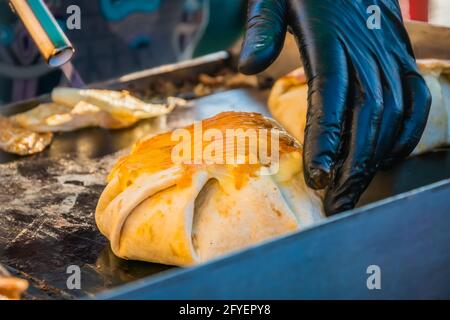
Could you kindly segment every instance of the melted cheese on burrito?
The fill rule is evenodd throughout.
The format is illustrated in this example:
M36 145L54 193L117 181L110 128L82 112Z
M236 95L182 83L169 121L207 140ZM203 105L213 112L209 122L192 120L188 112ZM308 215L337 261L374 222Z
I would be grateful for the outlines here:
M153 173L173 167L172 150L180 142L172 138L172 131L149 139L138 142L133 148L131 154L121 159L116 165L108 177L110 182L114 176L118 176L122 189L133 183L134 179L144 173ZM224 155L231 153L237 154L237 143L236 139L227 139L227 130L241 130L244 132L249 129L253 129L256 133L261 129L267 130L268 143L267 152L270 157L270 147L269 130L276 129L280 135L280 143L279 145L281 153L298 152L300 148L298 142L283 130L272 120L255 113L245 113L225 112L206 120L202 121L202 133L212 129L220 131L221 135L217 135L213 143L219 143L222 147L224 151ZM236 183L240 185L242 181L262 166L260 162L253 164L248 161L253 154L250 154L252 151L248 146L248 140L246 140L246 151L244 164L237 166L228 166L229 173L233 175ZM201 164L191 165L183 165L184 173L183 178L189 179L196 170L192 167L205 166L204 159L202 159ZM189 132L190 136L194 137L195 125L184 128ZM195 143L198 144L199 140L191 139L191 151L196 149ZM202 136L202 150L213 142L207 143ZM190 159L194 162L195 153L192 151ZM252 150L257 154L259 150Z

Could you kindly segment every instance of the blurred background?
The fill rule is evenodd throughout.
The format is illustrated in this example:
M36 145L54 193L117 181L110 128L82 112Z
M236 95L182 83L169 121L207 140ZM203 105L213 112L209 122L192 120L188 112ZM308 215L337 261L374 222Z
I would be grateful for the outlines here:
M45 0L77 50L73 62L85 82L90 83L117 77L124 74L168 63L179 61L230 48L243 35L247 0L79 0ZM54 86L67 84L59 69L50 69L41 58L37 49L24 28L9 8L7 0L0 0L0 105L10 102L30 98L50 91ZM399 0L405 19L425 21L435 24L450 26L450 0ZM67 14L67 7L74 4L81 8L81 30L68 30L66 26Z

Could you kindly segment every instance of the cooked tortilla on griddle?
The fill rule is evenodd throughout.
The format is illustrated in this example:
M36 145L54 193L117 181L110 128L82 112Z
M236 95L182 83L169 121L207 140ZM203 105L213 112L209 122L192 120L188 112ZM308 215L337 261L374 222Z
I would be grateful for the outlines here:
M176 106L185 103L181 99L169 98L167 104L148 104L134 97L125 91L118 91L87 89L57 88L52 91L52 98L53 102L42 104L31 110L14 116L10 119L23 127L38 132L61 132L72 131L88 127L99 127L107 129L120 129L129 127L141 120L165 115L171 112Z
M37 133L25 128L21 127L9 119L0 116L0 149L6 152L24 156L42 152L51 142L53 137L52 133Z

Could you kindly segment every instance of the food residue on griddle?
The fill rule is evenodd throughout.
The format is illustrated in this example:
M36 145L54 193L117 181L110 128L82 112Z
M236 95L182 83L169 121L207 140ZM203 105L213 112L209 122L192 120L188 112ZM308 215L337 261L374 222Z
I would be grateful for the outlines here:
M157 79L151 83L147 89L141 93L142 97L151 101L158 101L168 96L172 96L190 100L193 99L203 97L214 93L221 92L231 89L238 88L260 88L263 86L257 76L247 76L236 72L228 68L225 68L213 75L204 73L190 79L183 78L183 80L179 81L172 79Z

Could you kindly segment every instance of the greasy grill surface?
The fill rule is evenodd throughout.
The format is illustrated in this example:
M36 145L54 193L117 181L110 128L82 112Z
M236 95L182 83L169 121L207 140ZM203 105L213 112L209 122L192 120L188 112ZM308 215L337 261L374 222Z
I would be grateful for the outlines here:
M112 287L167 268L162 266L145 266L133 272L133 267L137 263L123 263L114 257L109 250L108 242L97 230L94 219L95 206L104 187L107 173L119 154L97 158L79 157L70 153L56 157L52 156L53 149L45 153L0 165L0 245L0 261L30 281L32 286L40 290L36 292L31 291L29 297L40 297L65 298L80 297ZM77 265L82 269L81 290L68 290L66 284L67 277L66 270L69 265Z

